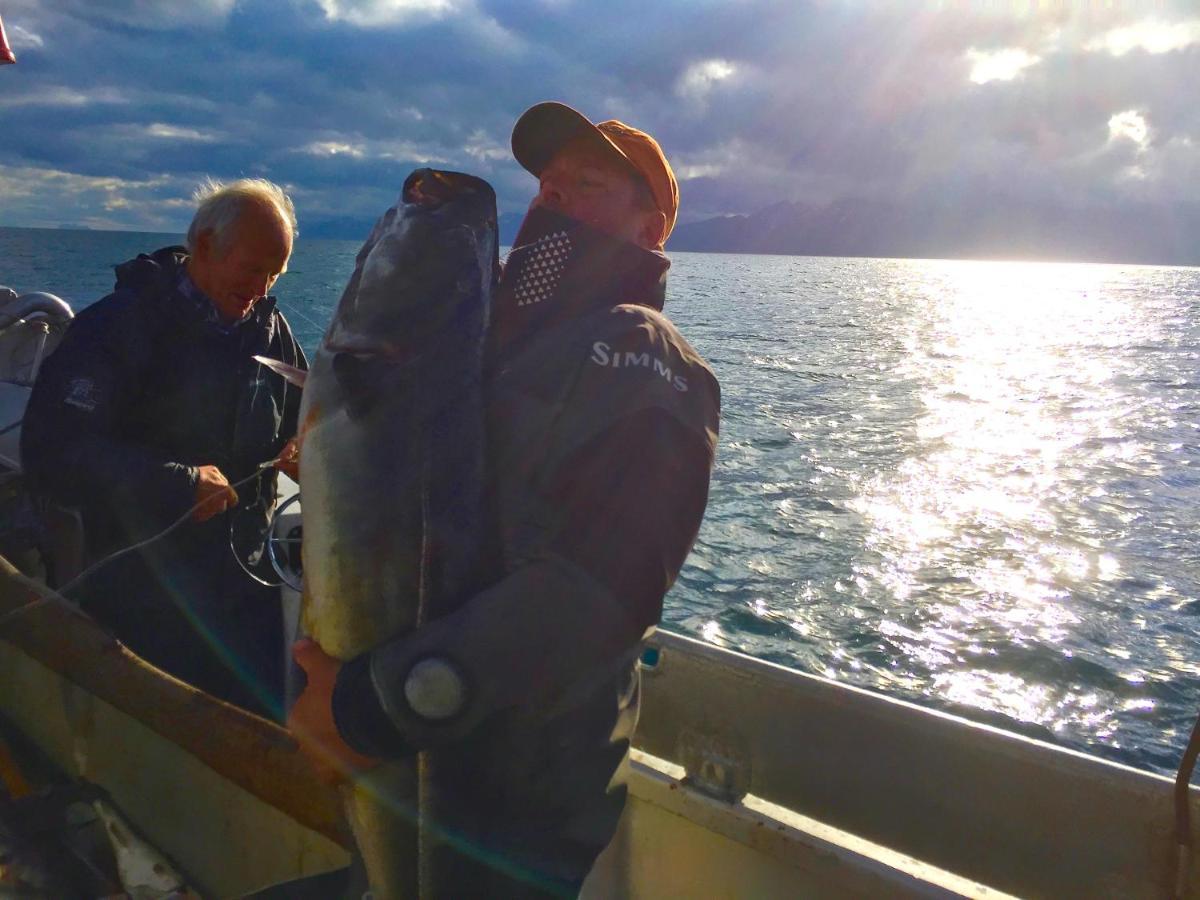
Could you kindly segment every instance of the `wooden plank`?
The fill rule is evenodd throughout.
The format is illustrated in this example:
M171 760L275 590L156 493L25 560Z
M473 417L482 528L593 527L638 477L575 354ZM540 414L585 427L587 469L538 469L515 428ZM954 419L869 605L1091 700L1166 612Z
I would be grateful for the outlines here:
M352 846L336 790L318 781L289 732L276 724L214 698L160 670L136 656L84 614L58 598L51 590L19 573L7 560L0 556L0 640L6 641L83 689L129 715L188 752L216 772L304 826L346 847Z

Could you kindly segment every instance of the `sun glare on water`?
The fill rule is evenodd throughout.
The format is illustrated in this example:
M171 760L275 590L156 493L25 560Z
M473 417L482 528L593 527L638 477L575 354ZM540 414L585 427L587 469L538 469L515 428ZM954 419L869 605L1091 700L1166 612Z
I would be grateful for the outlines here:
M1093 486L1080 466L1080 448L1094 448L1097 460L1136 461L1144 449L1134 440L1119 440L1139 399L1124 395L1111 345L1144 339L1136 304L1103 289L1113 266L944 262L911 264L923 268L921 307L903 338L906 354L900 375L921 384L917 448L897 469L866 482L854 505L870 524L869 548L879 555L875 576L900 603L913 603L905 622L885 618L880 630L929 665L935 695L948 702L983 709L1054 729L1069 723L1103 734L1106 711L1093 693L1053 688L994 663L997 646L1025 648L1038 666L1052 665L1047 656L1071 657L1063 639L1081 624L1080 594L1121 574L1122 563L1107 551L1099 525L1074 512ZM930 596L931 580L941 587Z

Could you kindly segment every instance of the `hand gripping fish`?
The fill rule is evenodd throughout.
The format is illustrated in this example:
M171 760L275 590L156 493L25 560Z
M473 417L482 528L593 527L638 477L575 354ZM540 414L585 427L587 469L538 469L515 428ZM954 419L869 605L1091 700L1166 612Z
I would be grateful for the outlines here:
M422 168L407 178L398 204L384 214L357 256L355 269L308 373L302 402L300 477L303 495L303 626L328 654L346 661L453 609L478 589L482 550L484 429L481 389L483 347L491 295L499 271L495 194L487 182L465 175ZM345 789L347 813L376 899L416 895L418 856L414 810L418 809L419 759L387 763Z

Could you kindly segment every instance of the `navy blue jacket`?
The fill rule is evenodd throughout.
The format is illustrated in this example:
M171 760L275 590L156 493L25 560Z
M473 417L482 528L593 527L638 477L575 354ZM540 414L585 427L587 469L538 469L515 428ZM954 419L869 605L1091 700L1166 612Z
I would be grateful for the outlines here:
M115 291L78 314L55 352L43 364L26 410L21 443L22 465L38 491L82 511L91 560L153 535L184 515L194 503L198 465L215 464L233 484L253 474L260 463L273 459L296 430L301 392L252 359L256 353L306 368L305 356L271 297L260 301L243 322L223 327L208 300L179 290L187 255L182 247L169 247L118 265ZM229 547L232 510L200 524L189 522L134 557L115 561L79 588L86 607L138 653L182 676L203 682L206 675L184 671L196 654L186 647L198 621L211 632L255 631L259 627L244 619L245 593L259 589L238 566ZM241 521L264 522L276 486L273 470L238 487ZM225 694L211 679L202 686Z
M300 392L251 358L257 353L306 368L303 353L272 297L259 302L246 320L228 329L213 320L209 310L176 289L187 256L176 246L118 265L116 291L79 313L57 350L43 365L26 411L21 442L22 465L38 486L59 501L84 510L93 549L148 536L182 515L193 504L198 465L215 464L232 483L250 475L260 463L272 459L296 430ZM274 493L274 476L270 474L238 490L243 506Z

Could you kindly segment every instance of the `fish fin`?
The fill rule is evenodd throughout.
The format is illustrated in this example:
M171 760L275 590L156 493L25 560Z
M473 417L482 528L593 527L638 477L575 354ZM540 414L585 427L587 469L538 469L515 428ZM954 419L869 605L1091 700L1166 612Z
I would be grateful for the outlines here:
M374 406L379 395L381 383L379 368L374 359L346 352L339 352L332 357L332 368L336 379L344 395L347 410L353 419L367 415Z
M305 370L299 368L274 359L259 355L255 355L253 359L265 366L295 386L303 388L308 374Z

